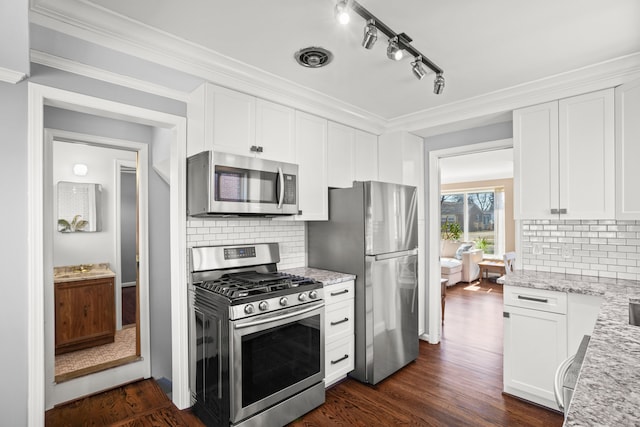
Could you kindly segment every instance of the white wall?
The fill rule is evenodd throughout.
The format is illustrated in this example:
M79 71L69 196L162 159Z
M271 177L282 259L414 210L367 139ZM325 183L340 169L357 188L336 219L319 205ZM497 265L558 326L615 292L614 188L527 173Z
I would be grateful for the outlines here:
M55 231L53 237L53 258L54 266L65 266L108 262L112 268L117 264L115 243L116 237L115 199L116 195L115 182L115 160L136 161L136 152L64 142L54 141L53 146L53 188L48 189L57 195L57 183L61 181L93 183L102 185L101 203L102 231L93 232L62 233ZM85 163L88 167L88 172L86 176L82 177L75 176L72 171L74 163ZM54 223L53 229L57 231L57 202L54 196L54 218L49 219Z
M29 74L29 33L28 29L29 23L28 18L29 0L0 0L0 67L5 69L24 74Z
M27 276L28 272L27 259L27 86L25 81L15 85L0 82L0 127L2 131L0 139L0 195L2 199L0 206L0 222L4 225L0 240L0 269L2 276L0 287L2 294L0 301L0 333L3 349L0 353L0 404L1 424L9 426L27 426Z

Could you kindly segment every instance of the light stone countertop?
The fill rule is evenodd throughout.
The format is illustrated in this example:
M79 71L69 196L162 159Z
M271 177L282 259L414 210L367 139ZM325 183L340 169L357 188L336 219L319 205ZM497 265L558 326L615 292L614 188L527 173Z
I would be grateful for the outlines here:
M102 278L115 277L115 273L110 268L109 263L97 263L95 264L86 264L70 266L64 266L54 267L54 283L60 283L77 281Z
M527 271L517 271L505 277L505 285L604 296L599 315L592 334L584 361L565 421L564 426L623 426L640 425L640 327L629 325L628 303L630 299L640 298L640 281L620 280L587 276Z
M294 268L282 270L282 271L290 274L312 278L313 279L322 282L324 286L328 286L355 279L357 277L353 274L343 273L308 267L300 267L298 268Z

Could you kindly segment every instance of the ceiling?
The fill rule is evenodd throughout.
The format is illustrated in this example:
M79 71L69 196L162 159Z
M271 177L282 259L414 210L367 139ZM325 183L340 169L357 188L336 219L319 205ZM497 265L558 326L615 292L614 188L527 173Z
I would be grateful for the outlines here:
M498 179L513 178L513 148L505 149L454 156L440 159L439 161L441 177L441 184L449 184L467 182L473 182Z
M214 51L232 60L238 70L264 73L304 87L367 112L383 120L391 120L415 113L478 97L601 62L640 52L640 0L539 0L535 1L485 0L436 1L432 0L359 0L365 7L397 33L404 32L414 39L412 45L443 69L446 82L444 94L433 94L433 73L419 82L410 72L411 57L395 62L386 58L387 39L381 33L373 50L366 50L361 45L364 21L354 13L349 26L341 26L334 18L335 0L242 0L226 1L204 0L159 1L155 0L72 0L81 3L91 3L136 21L153 28ZM309 46L321 46L333 52L334 62L321 69L302 68L294 59L294 52Z

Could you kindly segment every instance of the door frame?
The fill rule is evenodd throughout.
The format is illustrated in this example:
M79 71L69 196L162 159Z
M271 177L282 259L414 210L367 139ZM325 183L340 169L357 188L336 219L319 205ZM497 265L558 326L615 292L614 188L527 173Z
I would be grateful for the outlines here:
M138 203L140 207L138 214L140 226L138 231L140 244L139 251L141 263L139 279L140 289L139 307L140 313L140 322L136 326L136 337L140 350L140 359L117 368L98 372L59 384L55 384L55 356L53 351L55 334L53 278L52 273L53 269L52 254L48 250L44 250L44 285L45 343L45 408L81 397L89 392L102 390L143 377L147 378L151 376L150 359L150 332L148 295L149 287L148 202L148 158L149 146L145 143L109 138L54 129L46 128L44 132L45 154L44 158L45 182L50 189L54 183L51 181L52 159L52 141L84 144L133 152L137 153L139 166L133 161L116 160L115 171L119 172L118 163L131 165L138 168L138 185L141 190L138 196ZM119 240L119 222L116 216L115 240L116 244L114 258L116 264L112 267L117 274L114 287L116 302L116 315L121 317L120 301ZM54 213L50 211L52 203L47 200L44 207L44 248L51 248L51 236L55 231L50 220ZM114 190L116 196L114 212L118 212L119 204L117 186ZM121 329L121 319L116 322L116 330ZM54 195L43 194L45 200ZM116 173L114 183L119 182L119 177Z
M188 312L186 278L186 161L186 118L130 105L29 82L28 87L28 130L27 153L28 157L27 182L27 236L27 317L28 415L28 427L44 426L45 396L44 287L46 275L44 268L44 188L43 183L44 151L44 106L50 106L172 130L170 169L170 208L171 304L172 367L172 400L180 410L190 406L188 378Z
M427 210L428 224L428 237L429 259L427 260L429 267L429 272L427 281L429 313L428 318L428 343L435 344L440 342L442 333L441 314L441 295L440 244L441 227L440 220L440 158L504 149L513 147L513 138L499 140L428 151L428 183L429 193ZM516 226L516 235L518 229Z

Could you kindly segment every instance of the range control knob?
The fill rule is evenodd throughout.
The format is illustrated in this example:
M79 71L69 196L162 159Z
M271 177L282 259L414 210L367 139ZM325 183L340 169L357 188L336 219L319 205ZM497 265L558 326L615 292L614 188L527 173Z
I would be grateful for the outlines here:
M288 303L288 299L287 297L283 297L279 300L279 304L282 306L286 306Z
M307 297L308 296L304 293L302 293L298 295L298 300L302 302L306 301Z
M268 309L269 307L269 305L267 301L261 301L258 306L261 311L264 311Z
M252 314L254 311L254 306L251 304L249 304L245 306L244 311L247 314Z
M316 299L318 296L317 291L313 290L309 292L309 297L312 299Z

